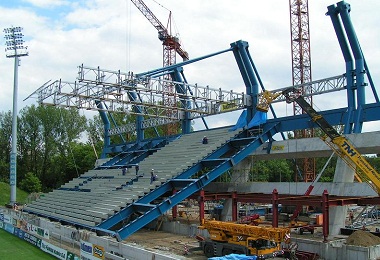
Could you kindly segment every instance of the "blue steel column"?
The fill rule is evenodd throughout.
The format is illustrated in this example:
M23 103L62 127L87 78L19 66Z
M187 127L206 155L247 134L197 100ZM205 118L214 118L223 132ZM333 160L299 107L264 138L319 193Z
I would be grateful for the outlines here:
M182 129L182 134L186 134L190 133L191 129L191 125L190 112L185 111L184 114L184 118L181 119ZM178 67L173 70L173 71L171 75L174 81L177 82L183 82L183 80L181 76L182 71L183 73L183 69L182 67ZM186 87L182 84L175 84L176 92L180 94L184 94L185 97L187 93L187 91ZM181 106L186 109L190 109L190 103L188 99L182 98L181 97L180 103L181 101Z
M142 112L141 106L134 105L134 111L137 113L139 113L136 118L136 137L138 142L142 141L144 138L144 131L142 127L142 123L144 119L142 115L141 116ZM128 91L128 96L131 101L134 101L138 102L138 97L136 93L134 92Z
M238 41L230 44L233 49L233 52L241 74L246 87L246 94L252 99L252 103L247 106L247 123L250 122L254 115L257 102L259 87L251 62L250 63L251 58L248 51L248 43L243 41Z
M348 108L347 115L347 119L345 123L344 134L352 133L353 124L351 122L351 118L356 106L355 95L354 78L353 80L354 75L354 71L353 60L350 50L349 46L345 37L341 22L338 16L338 11L335 5L330 5L326 14L330 16L337 38L346 64L346 72L347 96Z
M105 111L105 107L104 107L102 102L98 100L96 100L95 103L96 105L99 109L99 114L103 122L104 126L104 141L102 153L101 152L100 158L102 159L106 158L106 151L107 149L110 145L110 136L108 133L108 132L110 128L110 122L107 115Z
M365 88L364 76L365 72L364 67L364 61L360 46L354 29L350 18L349 13L351 9L349 4L342 1L336 4L339 11L346 33L348 39L355 59L355 74L356 78L357 98L357 112L354 119L355 124L354 127L354 133L360 133L362 129L362 124L363 124L360 120L362 112L363 105L365 105L365 91L364 86Z
M202 121L204 125L207 130L209 129L207 122L205 120L204 116L201 116ZM181 75L183 79L183 82L188 83L188 82L183 72L184 71L181 71ZM187 86L187 90L189 93L189 94L193 96L194 94L190 88L188 87L190 86ZM198 107L197 103L196 102L195 105L197 109ZM191 131L191 125L190 127L189 125L190 129L189 131Z

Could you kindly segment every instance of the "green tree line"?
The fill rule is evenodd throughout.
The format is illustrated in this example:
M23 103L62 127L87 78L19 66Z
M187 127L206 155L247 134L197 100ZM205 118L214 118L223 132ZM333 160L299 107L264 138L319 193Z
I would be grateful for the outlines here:
M22 109L18 116L17 135L17 182L19 186L29 192L36 191L49 191L60 186L90 169L93 168L96 157L94 149L99 153L102 147L102 132L99 133L100 119L96 117L88 120L84 115L80 115L78 109L67 109L50 106L38 106L32 105ZM9 182L9 166L11 147L12 112L0 112L0 181ZM89 142L90 138L93 142Z
M68 109L50 106L38 106L32 105L22 109L18 115L17 170L17 182L19 187L29 192L42 191L46 192L57 188L76 177L93 168L98 154L100 154L103 146L103 125L98 114L89 119L79 113L79 110L72 108ZM294 181L297 173L295 160L282 160L254 161L249 172L249 180L270 182L285 181ZM12 113L8 112L0 112L0 181L9 183L9 167L11 147ZM329 182L333 180L336 162L336 156L330 163L323 174L320 181ZM135 121L135 116L118 113L113 116L117 125L124 125ZM380 160L378 156L366 157L373 167L379 171L380 167ZM328 158L316 158L316 173L320 172ZM154 137L158 134L152 129L147 129L146 138ZM125 141L135 141L135 136L127 134L123 137ZM165 127L158 127L157 132L161 136L165 131ZM120 137L112 136L112 142L120 143ZM177 132L180 128L180 124L176 124ZM228 181L229 177L221 179Z

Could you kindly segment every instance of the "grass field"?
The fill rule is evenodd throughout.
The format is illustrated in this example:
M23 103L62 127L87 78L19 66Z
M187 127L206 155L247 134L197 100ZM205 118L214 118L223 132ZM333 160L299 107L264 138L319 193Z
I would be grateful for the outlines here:
M0 205L4 206L4 205L9 203L10 201L10 188L9 183L0 182ZM27 201L28 193L22 190L18 189L17 188L16 194L16 198L17 202L24 203L28 202ZM2 259L1 257L0 259Z
M9 233L4 230L0 229L0 259L13 260L21 260L19 259L28 260L51 260L56 258L42 251L38 248L27 242Z

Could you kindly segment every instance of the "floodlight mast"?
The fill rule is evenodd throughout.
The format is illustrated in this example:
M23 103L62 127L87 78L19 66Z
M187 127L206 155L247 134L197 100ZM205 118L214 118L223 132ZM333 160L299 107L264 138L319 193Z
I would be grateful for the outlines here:
M22 46L24 42L23 37L24 36L21 32L23 28L19 27L12 27L3 29L5 34L6 46L5 50L7 58L14 58L14 80L13 101L12 124L12 133L11 137L12 147L10 157L10 205L15 207L16 201L16 193L17 171L17 116L18 110L17 112L18 79L18 75L19 57L28 55L27 47Z

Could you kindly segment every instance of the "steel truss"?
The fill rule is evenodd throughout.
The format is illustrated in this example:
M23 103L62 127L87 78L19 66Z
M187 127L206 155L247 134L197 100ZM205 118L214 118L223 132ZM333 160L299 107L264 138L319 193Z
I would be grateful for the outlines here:
M213 89L208 86L204 87L196 84L194 85L157 78L143 77L144 78L137 77L132 73L123 73L119 71L104 70L99 68L92 68L79 65L78 81L74 82L69 82L58 80L41 87L30 96L37 96L37 102L41 104L78 108L90 110L105 110L97 107L94 101L99 100L103 102L106 106L108 111L147 115L149 117L156 117L169 118L173 120L178 120L183 118L184 112L190 112L191 118L198 118L205 115L209 115L221 113L243 108L252 101L246 94L232 91L225 91L221 89ZM193 93L191 94L183 94L176 91L172 93L167 92L164 88L164 84L172 84L187 90L186 93ZM165 106L163 100L169 96L174 96L178 102L170 106ZM139 106L144 108L141 113L132 110L132 106ZM190 108L180 106L182 100L190 103ZM139 97L135 101L129 97L131 92L135 93ZM177 111L172 117L168 117L167 109ZM225 105L229 109L222 109Z
M125 73L120 71L114 71L97 68L86 67L81 65L78 72L77 81L73 82L58 80L44 85L29 96L36 97L39 104L52 105L64 107L72 107L89 110L106 110L112 112L118 112L130 114L140 114L148 117L143 123L143 129L150 127L172 123L182 119L185 112L190 112L191 120L207 115L213 115L242 109L251 103L251 98L243 93L201 86L182 82L176 82L159 78L145 77L139 77L131 72ZM308 89L309 95L317 95L346 89L344 74L328 78L293 86L300 89ZM163 102L166 97L172 94L165 91L163 85L170 83L187 90L185 94L175 92L173 93L179 102L170 106L165 106ZM110 129L107 134L112 135L135 132L136 128L134 123ZM190 108L180 106L182 99L190 102ZM176 111L172 117L168 117L167 109ZM98 99L106 105L101 108L96 105ZM137 101L131 98L129 93L135 93L138 97ZM280 96L274 103L284 101L286 97ZM133 106L137 106L145 108L138 110L132 110ZM282 88L275 91L279 91L286 88Z

